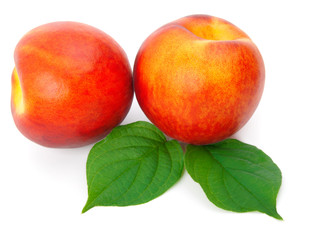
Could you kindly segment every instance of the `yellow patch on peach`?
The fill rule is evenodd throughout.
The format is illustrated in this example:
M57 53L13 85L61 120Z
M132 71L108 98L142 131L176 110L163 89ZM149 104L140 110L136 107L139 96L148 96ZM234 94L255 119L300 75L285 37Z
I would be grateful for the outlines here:
M23 99L23 94L19 78L19 77L15 67L12 74L12 100L16 114L20 114L24 113L25 107Z

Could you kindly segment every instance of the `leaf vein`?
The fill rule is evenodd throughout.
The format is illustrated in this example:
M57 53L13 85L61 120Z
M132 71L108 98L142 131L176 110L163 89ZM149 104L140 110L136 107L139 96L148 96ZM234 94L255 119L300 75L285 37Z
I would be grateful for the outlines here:
M136 165L137 164L134 164L128 167L119 175L108 184L105 186L101 192L97 194L97 195L94 199L90 201L90 205L106 190L107 190L110 185L116 181L124 174L129 171L132 167ZM89 203L85 204L88 205L88 204Z
M95 173L91 178L90 185L88 183L88 191L91 187L91 185L94 179L98 174L103 169L111 165L116 164L120 162L122 162L136 160L136 158L131 158L133 159L128 158L130 159L117 160L110 162L108 162L98 169Z
M226 209L228 209L224 206L226 205L216 197L209 184L209 173L213 168L213 166L211 166L210 169L209 168L206 174L206 177L203 179L205 179L205 183L211 194L215 200L217 202L221 204L219 205L221 205ZM201 182L200 185L202 185ZM205 192L206 194L206 191Z
M162 186L166 186L166 185L171 177L172 172L173 168L173 163L172 158L168 149L167 148L166 144L164 144L164 148L165 148L169 156L170 160L170 171L165 181L162 185ZM163 189L159 188L161 189L158 189L157 194L159 194L159 192ZM160 156L160 153L159 154Z
M156 175L157 169L158 171L159 163L159 147L157 148L158 152L158 159L156 168L155 172L152 177L151 180L144 189L139 195L140 196L138 196L129 202L134 202L138 200L139 200L140 197L145 193L148 188L152 183Z
M258 197L254 194L244 185L235 177L228 171L225 168L219 160L215 158L211 152L212 151L210 151L205 147L204 149L209 152L211 156L215 159L216 159L216 160L223 169L225 169L226 173L227 173L240 185L251 195L256 199L261 207L265 209L268 213L273 212L273 210L268 207L265 206Z
M140 128L141 128L149 130L157 134L162 140L166 140L164 136L160 134L157 130L151 128L140 126L137 127Z
M268 182L272 181L272 180L267 178L267 177L262 176L252 172L241 169L238 169L229 167L225 167L225 169L228 169L236 171L243 172L250 175L257 177L264 180Z
M234 200L230 193L230 192L226 184L226 180L224 176L225 171L226 172L223 168L222 173L222 178L223 184L228 196L229 196L230 200L242 210L244 210L244 207Z
M103 155L116 150L122 150L127 149L133 147L140 147L155 148L152 146L139 146L133 145L135 146L131 146L121 147L113 149L109 149L105 150L99 146L97 148L101 150L100 154L93 157L91 159L90 165L88 165L87 169L88 173L91 167L95 161L96 160Z
M250 161L247 159L235 156L231 156L227 154L222 154L219 152L220 153L215 152L216 155L222 155L226 157L228 157L232 159L236 159L241 161L249 163L260 167L267 171L273 175L277 175L276 174L272 172L272 171L261 164L256 162Z

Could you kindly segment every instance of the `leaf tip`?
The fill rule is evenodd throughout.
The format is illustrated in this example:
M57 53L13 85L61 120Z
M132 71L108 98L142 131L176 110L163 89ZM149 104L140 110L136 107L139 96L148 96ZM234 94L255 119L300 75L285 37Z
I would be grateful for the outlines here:
M284 221L283 220L283 219L280 215L276 210L273 211L269 213L265 213L268 215L278 220Z
M273 217L278 220L284 221L283 220L283 219L277 212L276 214L271 217Z
M81 212L81 214L83 214L89 210L85 208L87 207L84 207Z
M83 214L92 208L94 206L90 206L87 202L86 204L83 208L81 214Z

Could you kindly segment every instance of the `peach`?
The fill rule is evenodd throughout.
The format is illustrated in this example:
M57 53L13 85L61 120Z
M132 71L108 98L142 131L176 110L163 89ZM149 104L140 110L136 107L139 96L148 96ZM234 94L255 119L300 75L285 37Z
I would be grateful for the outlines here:
M254 112L261 98L264 86L265 72L263 60L258 49L249 37L244 32L234 25L220 18L204 15L194 15L179 19L163 26L150 35L143 43L136 57L133 74L136 97L142 109L148 118L152 122L167 135L180 141L192 144L208 144L220 141L230 136L239 130L250 118Z
M126 55L122 48L107 34L91 26L74 22L54 22L37 27L26 34L17 44L14 55L15 65L12 76L12 91L11 106L14 122L21 133L34 142L49 147L77 147L93 143L104 137L109 131L123 120L130 108L133 96L132 72Z

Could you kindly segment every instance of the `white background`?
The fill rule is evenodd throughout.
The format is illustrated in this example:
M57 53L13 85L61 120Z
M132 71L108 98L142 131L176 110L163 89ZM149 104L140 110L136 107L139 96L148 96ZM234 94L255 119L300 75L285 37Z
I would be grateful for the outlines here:
M236 0L182 1L119 1L69 0L57 1L14 1L1 1L0 10L0 42L1 115L0 206L0 239L176 239L291 239L320 239L320 175L319 139L320 67L320 39L319 32L320 16L316 1L255 1ZM125 50L132 66L138 49L145 38L160 26L183 16L200 13L221 17L235 24L247 33L257 45L264 59L266 68L266 82L264 94L258 109L245 127L233 137L257 146L265 151L282 170L283 182L277 200L277 208L284 221L279 221L260 213L235 213L222 210L216 207L207 200L199 185L193 182L186 172L178 183L162 196L146 204L130 207L96 207L84 214L80 214L87 197L87 191L85 171L86 158L91 146L75 149L48 149L33 143L22 136L15 127L10 111L11 73L14 66L13 55L15 46L23 34L35 27L48 22L66 20L77 21L89 24L103 30L115 39ZM124 124L139 120L147 120L135 100Z

